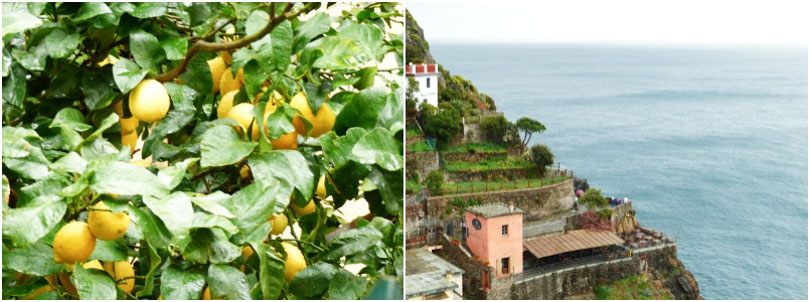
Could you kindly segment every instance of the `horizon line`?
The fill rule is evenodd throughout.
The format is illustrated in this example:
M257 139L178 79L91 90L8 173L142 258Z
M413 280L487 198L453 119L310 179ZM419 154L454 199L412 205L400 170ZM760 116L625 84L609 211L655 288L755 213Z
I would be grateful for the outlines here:
M628 45L649 46L670 46L674 45L689 46L748 46L773 47L810 48L810 43L788 42L703 42L669 41L648 41L626 40L594 40L590 41L580 40L558 40L536 41L486 41L482 42L476 41L450 40L436 40L427 42L431 45L436 44L454 44L477 45L559 45L573 44L608 45L624 46Z

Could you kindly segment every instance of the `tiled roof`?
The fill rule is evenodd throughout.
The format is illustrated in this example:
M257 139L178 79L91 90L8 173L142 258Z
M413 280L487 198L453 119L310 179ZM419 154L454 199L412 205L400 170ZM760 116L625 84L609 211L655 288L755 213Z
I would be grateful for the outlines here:
M530 251L536 258L542 258L568 252L612 245L620 244L624 242L621 238L616 235L611 231L576 230L565 233L561 233L545 236L526 239L523 243L524 249Z

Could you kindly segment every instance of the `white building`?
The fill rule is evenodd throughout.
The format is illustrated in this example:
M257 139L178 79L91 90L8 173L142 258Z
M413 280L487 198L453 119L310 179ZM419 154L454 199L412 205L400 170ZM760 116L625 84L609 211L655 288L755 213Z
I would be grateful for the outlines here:
M438 108L438 100L439 96L438 89L438 80L440 75L437 64L417 64L409 63L405 69L406 77L412 77L419 83L418 90L415 94L418 102L425 102Z

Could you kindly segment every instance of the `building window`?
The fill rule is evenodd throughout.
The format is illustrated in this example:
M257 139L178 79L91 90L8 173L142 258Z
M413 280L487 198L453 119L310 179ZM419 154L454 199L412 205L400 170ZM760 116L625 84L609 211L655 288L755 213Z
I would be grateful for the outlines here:
M482 273L482 285L483 289L488 290L490 289L490 276L489 271L483 270Z
M502 225L502 235L505 237L509 236L508 235L508 225Z
M507 257L501 259L501 273L502 275L506 275L509 274L509 257Z
M430 88L430 77L429 77L427 78L426 79L426 88Z

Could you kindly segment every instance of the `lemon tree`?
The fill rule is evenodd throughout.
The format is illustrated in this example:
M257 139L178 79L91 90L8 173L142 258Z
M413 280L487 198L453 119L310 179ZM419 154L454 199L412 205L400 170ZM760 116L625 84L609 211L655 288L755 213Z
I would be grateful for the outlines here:
M2 116L2 299L347 299L401 298L403 241L402 152L402 5L394 3L3 3Z

